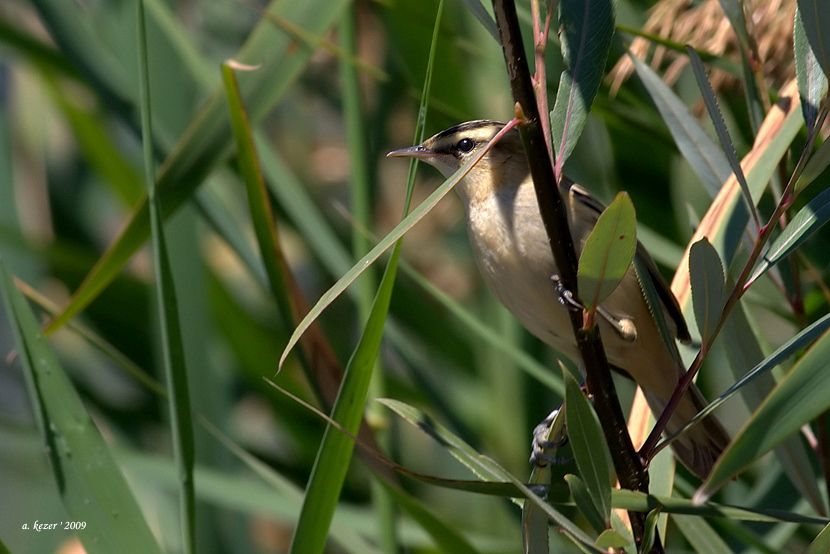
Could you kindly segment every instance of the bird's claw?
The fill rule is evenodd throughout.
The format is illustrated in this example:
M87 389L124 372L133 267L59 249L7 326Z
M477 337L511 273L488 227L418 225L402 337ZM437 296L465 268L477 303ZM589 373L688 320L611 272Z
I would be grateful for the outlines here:
M537 467L545 467L549 465L561 465L569 462L568 458L556 456L547 452L567 444L568 439L567 434L563 431L559 437L553 440L549 438L550 427L558 413L560 409L556 409L534 428L533 432L532 449L530 459L530 463Z
M560 303L567 308L573 310L581 312L585 307L575 299L572 292L564 286L563 282L558 274L554 274L550 276L550 278L554 285L554 290Z

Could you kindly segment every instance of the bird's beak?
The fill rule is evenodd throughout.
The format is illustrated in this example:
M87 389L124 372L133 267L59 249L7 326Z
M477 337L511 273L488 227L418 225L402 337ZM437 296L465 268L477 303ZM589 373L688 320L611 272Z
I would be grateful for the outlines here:
M404 157L421 159L425 160L431 158L434 154L432 150L422 145L417 145L409 147L395 150L388 152L386 157Z

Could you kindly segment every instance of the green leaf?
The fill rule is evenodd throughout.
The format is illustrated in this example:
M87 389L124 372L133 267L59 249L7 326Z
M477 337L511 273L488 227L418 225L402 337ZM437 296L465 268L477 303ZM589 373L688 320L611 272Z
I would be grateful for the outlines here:
M568 474L564 477L576 506L585 517L596 532L601 533L608 528L607 518L600 513L595 505L593 498L584 481L576 475ZM610 506L610 487L608 498Z
M744 89L749 110L750 121L753 133L757 132L765 114L765 102L760 96L768 94L762 81L763 73L758 69L758 65L750 61L753 57L753 40L748 32L743 2L738 0L720 0L721 7L729 20L730 24L736 35L741 59L741 66L743 71Z
M332 412L332 419L340 425L343 431L327 425L309 480L299 519L292 538L290 553L311 554L324 551L329 528L350 463L355 443L350 435L357 435L368 398L370 385L382 342L384 327L392 297L402 245L401 240L397 240L383 275L358 344L348 362ZM421 113L425 115L429 95L435 51L443 10L443 0L439 0L437 9L421 108ZM408 188L405 211L409 208L414 179L414 162L411 167L410 184ZM423 135L423 125L418 131Z
M772 354L750 370L739 380L731 386L703 409L678 432L681 433L704 418L741 390L745 386L781 363L821 335L830 328L830 314L827 314L797 334L782 345Z
M630 546L628 540L618 532L612 529L607 529L601 533L595 542L596 546L604 550L611 549L623 549L627 546Z
M189 198L215 165L229 154L232 137L223 94L220 88L208 100L192 121L160 169L156 177L163 217L170 215ZM251 121L256 122L263 118L284 95L306 65L313 52L308 47L299 47L291 37L273 27L273 23L263 18L252 32L245 44L235 57L240 63L263 64L242 87L242 94L249 109ZM118 237L76 290L64 312L49 324L46 333L51 333L80 312L112 281L149 236L148 207L146 201L139 205ZM349 0L315 0L299 3L273 1L266 12L272 16L291 21L311 33L322 34L337 20ZM38 4L48 22L63 29L65 22L78 20L77 9L59 0L41 0ZM78 53L96 76L103 70L106 49L88 43L96 33L89 29L91 37L78 43L84 48ZM117 67L112 74L122 75Z
M608 527L611 513L611 490L614 473L611 458L598 417L583 393L578 383L569 372L565 372L566 394L565 400L568 435L577 466L597 513L601 517L603 524L599 531Z
M446 522L441 520L438 515L425 506L413 496L409 495L400 488L384 483L388 492L392 495L397 503L404 508L409 515L420 524L423 529L429 533L438 548L443 552L449 552L463 554L475 554L479 551L474 547L454 528Z
M705 72L703 63L693 48L687 47L687 53L690 59L694 75L702 94L705 105L716 130L722 149L739 184L748 208L756 224L760 227L760 219L747 182L724 121L713 90Z
M689 265L693 305L698 328L703 342L707 343L712 336L720 318L725 301L724 278L723 269L719 255L705 237L692 245L689 254L690 258Z
M826 517L817 517L777 510L770 510L752 509L709 502L698 504L692 500L676 496L658 496L624 489L620 490L614 489L612 493L612 508L646 513L658 508L662 512L676 514L726 518L734 520L766 522L786 522L805 523L825 525L828 521Z
M581 299L587 308L592 309L598 307L617 287L631 265L637 245L636 232L636 216L634 207L627 193L621 192L599 217L587 239L579 259L578 276L578 288Z
M225 509L238 511L245 514L270 517L293 524L296 520L302 501L302 490L288 478L278 473L267 464L246 451L231 439L202 419L207 431L212 435L236 458L249 469L253 475L196 465L196 490L199 500ZM168 459L124 449L116 449L115 454L129 472L142 482L174 490L177 485L176 467ZM374 521L364 524L353 509L345 508L338 513L332 526L332 538L343 551L353 554L381 554L364 536L372 533Z
M364 256L323 295L298 325L292 334L280 358L279 364L280 368L291 350L297 343L302 335L321 313L373 263L400 238L424 217L488 152L493 143L512 127L509 123L490 143L448 178L418 206L397 225L369 252Z
M390 399L379 399L378 401L392 410L408 423L428 435L480 478L486 481L506 481L512 483L525 498L526 502L531 502L540 510L546 514L551 521L560 527L562 532L578 544L592 551L597 551L591 539L568 519L493 460L476 452L473 448L447 429L422 412L402 402Z
M798 178L794 187L794 192L799 193L816 179L830 164L830 141L824 141L821 145L811 156Z
M741 381L748 368L756 367L764 361L765 356L755 330L751 325L743 301L739 301L734 308L724 325L719 343L728 346L725 350L734 381ZM815 479L812 460L813 456L809 451L801 437L794 435L785 440L774 449L774 453L787 477L797 489L802 497L810 503L819 514L824 510L822 496ZM754 379L740 388L741 398L748 413L754 412L776 385L771 373L760 374Z
M731 554L733 551L718 534L704 519L697 517L679 515L675 515L671 517L675 524L692 546L694 552L710 554Z
M719 459L706 481L694 496L696 501L707 498L743 468L781 442L787 437L830 407L830 381L826 377L827 361L830 357L830 333L825 332L785 376L746 423Z
M155 294L159 324L162 360L167 390L173 448L179 479L180 528L183 551L187 554L195 552L195 496L193 474L195 459L194 436L191 415L191 404L180 324L178 303L156 191L156 184L153 180L154 170L149 62L147 52L147 38L143 0L136 3L137 11L137 33L140 100L145 177L148 187L148 201L152 243L154 273L156 280Z
M660 514L660 509L654 509L649 511L645 520L645 528L642 541L638 552L645 553L651 552L656 536L658 518Z
M481 1L482 0L462 0L467 8L491 36L498 42L499 38L498 30L495 19L493 17L485 8Z
M752 282L762 275L771 267L787 256L820 229L830 218L830 189L825 189L813 198L795 215L782 232L772 243L759 263L750 280Z
M808 550L808 554L824 554L830 551L830 523L823 528L810 545Z
M30 308L13 283L4 263L0 260L0 287L23 367L29 396L41 436L43 451L48 459L56 481L56 486L68 513L74 520L87 522L86 528L78 531L79 538L89 553L129 552L138 554L161 552L120 470L114 461L106 443L92 421L77 393L48 345Z
M325 547L330 525L350 463L354 447L352 436L356 436L362 419L369 390L369 386L383 335L383 326L391 299L394 281L393 277L400 250L397 246L390 260L374 301L369 319L364 328L359 342L347 366L332 412L332 419L337 422L348 435L330 425L326 427L309 480L299 520L292 539L291 553L322 553Z
M830 4L820 0L798 0L797 5L804 26L805 34L818 63L826 76L830 76L830 35L828 31L830 27Z
M630 55L637 73L647 90L676 143L679 150L711 196L715 197L732 172L730 165L723 152L704 131L685 105L654 71L635 56Z
M284 274L287 268L279 241L278 230L262 174L248 114L242 99L235 71L238 66L232 62L224 62L221 69L222 76L227 98L229 114L236 145L237 157L241 174L246 188L249 209L261 258L272 294L279 308L284 321L290 325L293 320L294 310L287 287Z
M814 127L817 119L819 107L828 90L828 81L814 52L807 37L799 8L797 7L795 12L793 33L795 66L803 116L809 132Z
M614 30L614 6L612 0L562 0L560 4L561 46L567 69L562 72L554 106L550 114L553 143L556 152L555 165L558 175L572 152L585 125L590 108L600 86Z

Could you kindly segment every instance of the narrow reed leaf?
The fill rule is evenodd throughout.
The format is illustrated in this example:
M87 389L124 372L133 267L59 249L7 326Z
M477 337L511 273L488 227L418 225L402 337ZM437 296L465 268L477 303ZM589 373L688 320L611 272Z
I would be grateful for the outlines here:
M680 152L698 177L711 197L715 197L723 184L727 181L732 171L726 157L691 114L685 105L651 68L629 53L637 73L668 128Z
M807 554L823 554L830 551L830 523L822 529L810 545Z
M660 514L660 509L654 509L649 511L645 520L645 530L643 534L643 538L639 550L640 553L647 553L651 552L656 538L658 518Z
M430 535L439 551L463 554L478 554L478 550L456 530L413 496L406 493L403 489L392 486L384 482L385 488L398 504Z
M694 552L713 554L731 554L733 551L709 524L703 518L680 515L674 515L672 520L682 534L689 542L692 546Z
M419 410L400 401L388 399L377 400L392 410L408 423L431 437L461 463L483 480L500 482L507 481L513 484L525 498L526 502L532 502L549 517L552 522L560 527L567 536L593 553L598 551L589 537L569 520L494 461L478 452L460 438Z
M612 504L615 509L620 509L646 512L656 509L666 513L726 518L744 521L771 522L789 522L819 524L823 525L828 521L826 517L818 517L777 510L752 509L722 504L708 502L703 504L696 504L690 499L677 496L661 496L623 489L619 490L615 489L612 493Z
M760 218L747 181L739 161L733 144L716 99L714 92L706 74L703 63L695 50L687 46L686 50L691 62L693 72L703 97L704 103L717 133L722 149L739 184L744 195L747 207L756 225L760 227Z
M394 228L368 253L362 258L325 293L321 297L315 305L303 319L292 334L280 358L279 367L283 365L288 354L298 342L300 337L306 330L335 299L359 277L365 269L375 261L401 237L423 218L489 151L490 147L516 124L516 119L512 123L508 123L490 143L446 180Z
M292 554L313 554L324 551L331 522L351 460L354 447L353 440L340 430L327 425L308 483L299 519L293 535L290 550ZM393 292L402 243L399 237L396 242L373 301L359 341L347 365L332 412L332 418L347 434L356 435L365 412L369 391L380 350L384 328ZM443 0L439 0L436 15L420 113L423 121L429 96L434 57L443 10ZM404 210L408 211L413 187L410 181ZM423 134L423 125L417 130Z
M604 73L605 65L614 32L614 3L610 0L560 0L560 16L562 53L567 69L562 72L554 106L550 114L552 139L556 155L555 162L556 176L560 175L566 161L571 154L584 128L591 105L598 91Z
M802 172L799 176L794 187L794 191L796 194L800 192L815 180L830 164L830 141L824 141L815 153L812 154Z
M13 283L4 264L0 259L0 289L6 308L6 314L14 335L43 449L56 482L56 487L68 514L73 520L86 522L85 528L78 530L78 535L86 550L92 554L108 554L114 552L149 554L161 552L120 469L114 460L106 443L87 412L78 394L45 339L31 309Z
M772 243L758 265L750 279L750 283L754 281L807 240L830 220L830 189L825 189L808 202L804 207L800 209L780 234Z
M595 542L596 546L607 551L608 549L619 550L625 550L625 547L631 546L628 540L623 535L612 529L607 529L600 534Z
M680 434L690 427L696 424L741 390L740 389L769 371L815 340L830 328L830 314L827 314L801 331L781 346L772 354L750 370L740 379L704 408L694 417L675 435L669 438L671 439Z
M463 0L464 4L467 8L491 36L498 42L499 40L498 29L495 20L489 12L485 8L481 1L482 0Z
M279 241L278 230L263 177L248 115L241 95L236 73L239 67L232 59L222 64L221 72L227 98L230 120L236 144L237 158L241 175L246 188L249 209L262 262L265 268L270 289L285 322L291 326L293 322L294 308L286 284L284 272L288 271Z
M189 199L214 166L229 154L232 139L222 89L214 92L191 122L161 167L156 177L163 217L167 217ZM261 120L286 93L305 67L313 52L307 47L298 48L292 38L273 28L272 23L265 18L258 23L235 58L243 63L262 64L262 69L249 78L242 90L252 123ZM101 293L112 281L149 236L148 206L145 200L136 208L129 221L107 251L98 261L75 292L65 310L47 325L47 333L52 333L81 311ZM311 33L322 33L334 23L348 4L348 0L309 0L301 3L272 1L265 13L293 21ZM60 37L77 31L69 28L79 17L78 10L60 0L39 0L38 5L46 22ZM94 76L102 77L106 48L89 44L96 34L91 30L86 30L90 37L78 39L83 50L68 49L82 58L79 62ZM102 79L109 84L124 73L116 66L111 80ZM132 98L131 94L123 93L122 98Z
M743 158L742 165L754 198L760 198L783 156L788 150L794 137L803 126L797 89L794 80L781 89L779 101L772 107L759 130L751 151ZM738 209L741 204L741 187L730 173L696 230L690 244L706 236L726 264L730 263L741 240L748 216L747 211ZM688 263L688 256L683 256L677 269L671 287L681 308L690 317L691 305ZM718 148L719 156L724 155Z
M159 324L162 360L164 369L174 454L179 480L179 499L180 527L183 551L187 554L195 553L195 492L193 478L195 452L191 405L176 293L156 191L153 151L152 116L145 17L144 0L138 0L137 5L137 36L141 118L145 176L148 188L148 201L153 252L154 272L156 280L155 292Z
M811 421L830 407L830 380L826 379L826 362L830 354L830 334L825 332L777 385L743 427L721 456L705 482L695 494L694 500L698 502L706 499L750 463L773 448L789 435L798 431L800 427Z
M596 224L589 234L579 258L578 273L578 286L582 300L588 309L596 309L617 288L631 265L637 246L635 209L627 193L621 191L599 217Z

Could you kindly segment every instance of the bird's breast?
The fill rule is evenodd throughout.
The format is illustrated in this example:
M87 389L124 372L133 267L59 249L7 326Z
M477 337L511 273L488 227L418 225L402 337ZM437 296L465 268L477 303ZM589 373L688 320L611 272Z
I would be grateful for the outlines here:
M556 273L556 266L551 253L534 194L529 197L521 191L508 192L470 201L467 206L468 230L478 266L485 282L494 293L529 331L564 354L572 357L575 353L567 312L558 301L550 277Z

